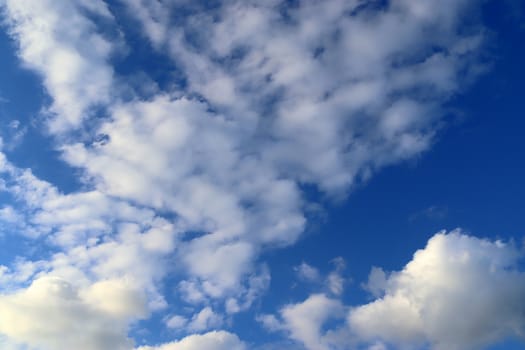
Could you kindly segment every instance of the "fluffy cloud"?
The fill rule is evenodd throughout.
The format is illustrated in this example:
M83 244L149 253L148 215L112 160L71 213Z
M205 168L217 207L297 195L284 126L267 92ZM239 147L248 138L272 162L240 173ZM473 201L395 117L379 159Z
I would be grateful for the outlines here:
M195 314L193 318L187 327L189 331L196 332L206 330L212 328L218 328L222 325L223 321L222 317L214 312L211 307L204 307L199 313Z
M128 198L143 205L175 213L188 231L204 232L200 236L184 243L180 259L185 263L190 274L203 282L201 290L211 297L222 297L227 292L238 288L241 277L251 271L251 266L260 245L271 244L288 244L294 242L302 231L305 223L297 184L290 180L279 179L276 169L258 160L256 155L243 154L242 150L250 135L239 125L230 121L226 117L208 112L204 103L187 99L174 99L167 96L158 96L152 101L132 103L115 107L112 119L101 127L100 132L109 138L105 144L89 147L79 144L64 146L65 157L73 165L85 167L98 179L97 185L100 191L123 198Z
M353 330L366 339L380 338L387 342L399 345L419 344L428 343L435 350L454 349L480 349L505 337L522 335L525 323L523 301L525 290L525 274L517 266L522 254L511 244L498 241L494 242L465 235L457 230L448 234L440 233L431 238L425 248L415 253L413 260L400 272L392 273L386 281L384 295L372 303L355 308L350 312L348 320Z
M112 16L104 2L99 0L92 1L80 0L62 2L33 0L22 2L14 0L2 0L0 4L6 16L10 32L18 41L20 58L25 65L41 74L45 86L53 101L49 111L53 114L50 127L53 132L62 132L79 127L86 118L88 108L108 102L113 78L113 69L107 64L112 50L112 43L99 33L94 22L90 20L89 16L101 17L105 21L111 20Z
M172 59L187 83L182 88L157 94L150 99L115 103L107 111L112 116L103 122L93 143L69 143L61 145L66 161L82 169L99 191L177 215L192 234L180 256L193 286L205 297L229 298L246 280L262 247L291 245L299 238L306 224L305 204L301 190L302 184L312 184L329 195L339 196L372 174L377 168L418 155L432 144L441 113L438 105L460 89L459 80L467 80L481 37L463 35L457 17L470 3L462 0L445 11L429 3L423 6L409 0L389 5L380 11L356 3L332 0L327 2L303 1L299 6L282 10L281 2L269 2L262 5L249 2L225 2L212 9L180 2L159 2L123 1L144 27L144 32L158 51ZM189 14L173 24L166 14L179 10ZM339 291L340 280L334 274L331 285ZM439 14L440 18L428 17L428 13Z
M28 288L8 295L0 295L0 331L15 341L27 344L34 348L45 350L64 350L74 348L81 344L83 349L90 350L103 350L118 349L127 350L132 347L132 343L126 336L127 323L132 319L143 317L146 311L144 298L141 291L138 291L123 280L113 280L101 281L82 289L78 289L66 281L58 277L44 276L34 280Z
M328 276L326 280L327 285L330 292L335 295L339 296L343 293L345 285L345 279L343 276L343 272L346 268L346 264L345 260L341 257L336 258L331 261L335 265L335 269Z
M246 348L245 344L239 340L239 338L233 334L223 331L216 331L198 335L191 335L179 341L166 344L155 347L148 346L144 347L140 347L136 350L245 350Z
M299 278L306 281L314 282L319 280L320 278L320 274L318 269L304 262L301 263L301 264L295 267L294 268Z
M376 168L420 153L428 147L433 137L434 125L439 115L435 102L444 99L459 88L457 79L465 74L465 60L479 42L479 37L458 36L457 14L470 2L461 0L444 12L441 6L428 3L423 6L413 1L397 2L380 11L362 6L356 1L330 1L326 2L304 1L296 8L285 10L289 20L284 20L279 1L261 4L233 1L224 3L217 12L206 15L199 13L188 19L187 27L174 26L166 43L174 60L183 67L191 91L198 93L217 109L236 116L237 123L257 126L256 135L265 134L273 140L261 150L263 158L299 181L313 183L325 191L334 192L344 190ZM442 17L439 21L425 13L439 13ZM189 36L198 40L185 40Z
M473 350L486 348L492 344L510 337L523 337L525 322L524 298L525 288L525 273L520 265L523 253L512 244L473 237L456 230L449 233L441 232L432 237L425 248L416 252L412 260L401 270L387 275L378 268L372 269L369 282L365 285L377 299L365 305L345 306L337 299L321 294L313 294L304 301L282 307L277 317L273 315L263 315L258 319L269 331L284 331L292 339L304 344L310 350L328 349L332 350L353 348L386 349L392 346L397 349ZM346 322L341 321L341 313L346 313Z
M339 342L347 343L348 339L342 340L338 334L341 330L325 330L325 323L330 320L344 319L345 312L345 308L341 302L335 299L330 298L323 294L314 294L301 303L287 305L280 310L280 318L279 319L272 315L264 315L259 317L259 321L270 331L284 331L290 338L303 344L307 349L318 350L340 349Z
M95 325L86 334L94 348L131 346L125 335L129 322L165 305L160 281L172 271L166 260L177 261L177 290L197 314L185 316L189 330L202 331L222 324L222 311L231 314L247 309L268 286L270 278L267 268L257 260L262 250L290 245L299 239L307 223L309 205L301 189L311 185L329 196L342 196L381 167L419 155L430 146L440 125L441 105L476 73L476 57L482 38L474 30L463 30L458 19L472 2L464 0L441 3L402 0L376 8L357 1L300 1L298 6L286 7L284 1L224 1L211 8L200 2L121 0L142 26L156 51L172 61L175 79L145 99L138 90L130 94L114 89L120 80L112 53L119 44L103 28L113 27L125 37L126 29L118 27L120 13L111 13L104 1L75 0L66 2L2 0L0 4L24 65L39 73L51 100L48 125L63 159L82 173L83 187L74 193L62 194L54 185L36 178L30 170L18 169L1 156L2 188L8 191L18 205L2 209L1 219L29 237L43 239L52 249L38 261L23 260L4 268L1 277L8 284L0 298L13 315L26 305L38 312L46 310L37 294L54 301L58 314L41 334L37 325L43 315L28 313L27 328L19 329L6 322L0 324L0 332L18 341L55 350L68 347L69 337L52 342L61 330L74 335L74 311ZM325 295L315 295L302 305L285 307L275 324L309 347L328 349L341 335L324 333L320 326L341 308L340 302ZM219 332L185 338L161 349L218 348L243 349L243 345L230 333ZM108 295L108 301L102 297L107 283L129 279L141 298ZM339 268L326 281L332 295L340 295L345 284ZM366 329L358 316L368 314L365 307L352 313L351 322L366 336ZM110 334L93 323L95 319L118 319ZM410 336L422 333L414 326Z

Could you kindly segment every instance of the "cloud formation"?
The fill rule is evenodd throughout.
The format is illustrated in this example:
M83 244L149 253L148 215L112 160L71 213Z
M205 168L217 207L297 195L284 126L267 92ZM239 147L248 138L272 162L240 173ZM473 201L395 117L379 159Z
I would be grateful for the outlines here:
M279 319L272 315L264 315L259 317L259 321L270 331L284 331L290 338L303 344L306 349L328 350L332 349L341 348L339 343L341 340L337 335L337 330L332 330L326 331L324 326L327 321L331 320L344 319L345 312L345 308L339 300L333 299L323 294L313 294L307 298L304 302L284 306L279 312L280 317ZM345 338L344 343L348 342Z
M49 109L51 116L49 126L53 132L63 132L80 127L89 112L89 108L109 102L114 71L108 63L114 45L100 33L90 17L95 16L107 21L113 18L104 1L98 0L91 1L77 0L60 3L50 0L34 0L22 2L14 0L4 0L0 2L9 27L10 34L16 39L19 48L18 53L24 65L40 74L46 89L53 101Z
M154 347L149 346L136 348L136 350L245 350L247 349L244 343L236 336L230 333L223 331L216 331L198 335L192 335L175 342L165 344Z
M511 243L483 239L467 235L459 230L448 232L440 232L431 238L424 249L418 250L402 270L386 274L378 268L372 269L367 287L377 298L368 304L349 306L343 305L339 299L322 294L311 294L305 301L287 305L280 310L278 316L270 315L260 316L259 321L270 331L283 331L291 338L303 344L308 350L353 348L386 349L392 347L396 349L471 350L484 349L493 344L511 337L523 338L525 324L523 296L525 292L525 273L520 265L524 254Z
M2 0L0 4L9 32L18 45L18 56L24 65L39 74L50 99L41 112L63 160L78 169L83 187L72 193L62 193L57 185L38 179L30 169L19 169L1 154L2 189L13 197L13 205L1 208L0 219L16 232L50 248L42 258L22 257L10 266L2 266L0 304L9 311L0 316L0 333L21 343L52 350L70 349L79 329L73 328L81 315L88 331L77 336L86 338L86 349L114 349L134 347L127 334L130 323L169 306L161 291L165 276L174 276L179 300L190 311L167 320L168 327L183 327L189 334L222 327L226 316L247 310L269 285L270 273L259 257L263 250L292 245L301 237L308 222L310 202L303 190L310 185L328 198L341 198L380 168L418 156L430 147L441 124L442 104L463 88L463 82L477 76L477 56L483 39L478 29L464 28L459 19L474 1L425 2L406 0L384 5L338 0L302 1L296 6L286 6L286 1L225 1L208 8L203 2L123 0L119 2L143 29L143 42L171 62L173 71L165 74L173 80L145 96L142 90L120 89L129 77L118 72L119 59L126 61L124 48L137 38L120 21L125 15L103 1L72 0L67 2ZM274 324L310 348L329 349L342 335L322 333L321 325L342 307L337 298L344 290L340 267L326 278L330 295L314 295L303 305L285 307ZM237 337L225 332L212 332L164 345L158 349L228 348L245 349ZM364 306L351 312L350 321L364 338L369 335L363 321L371 309ZM58 311L42 331L38 325L51 306ZM20 329L7 320L23 312ZM422 336L415 326L407 331L411 340ZM302 269L305 278L316 279L316 273ZM72 338L58 336L68 331Z
M401 271L390 274L387 278L383 296L372 303L355 308L350 312L348 320L352 329L365 339L379 338L401 347L413 344L428 344L435 350L481 349L492 343L510 336L522 336L525 323L523 301L525 289L525 273L518 266L523 254L511 244L498 241L491 241L468 236L457 230L447 234L443 232L432 237L425 248L415 253L413 260Z
M64 350L74 348L81 344L83 349L89 350L118 349L126 350L132 348L133 342L125 337L127 326L126 320L136 319L145 316L146 310L145 299L141 292L129 287L125 280L113 280L101 281L80 290L60 278L46 276L35 279L28 288L9 295L0 296L0 328L1 332L16 342L28 344L33 348Z
M184 76L184 86L177 90L160 93L151 98L113 104L108 110L110 117L101 125L94 143L70 143L62 145L65 160L82 169L99 191L177 215L188 231L204 233L186 242L181 256L193 283L205 296L215 298L229 296L251 270L260 250L268 246L291 245L301 236L306 223L305 203L301 189L304 184L312 185L329 195L340 196L380 167L413 157L428 149L437 130L441 113L439 104L460 88L459 80L467 80L481 36L463 34L456 17L470 2L457 2L446 11L429 3L423 6L409 0L390 5L380 11L351 2L331 1L322 3L306 1L296 8L283 8L278 1L261 6L250 2L226 2L203 13L180 3L125 2L145 28L144 32L158 51L170 57ZM179 23L171 23L168 16L160 16L159 6L169 13L182 7L189 12ZM440 18L428 17L429 13L439 14Z

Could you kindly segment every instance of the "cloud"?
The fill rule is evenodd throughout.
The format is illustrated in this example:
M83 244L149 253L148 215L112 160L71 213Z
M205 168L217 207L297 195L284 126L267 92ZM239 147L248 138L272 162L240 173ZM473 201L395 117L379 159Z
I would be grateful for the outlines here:
M165 11L165 6L162 1L156 0L151 1L143 0L120 0L126 5L130 15L135 16L142 25L146 34L156 48L166 40L166 36L169 28L167 24L169 19L169 12Z
M179 315L174 315L165 320L165 322L166 326L171 329L180 329L184 327L187 323L188 322L187 318L184 317Z
M481 349L492 343L510 336L522 336L525 322L523 304L523 297L525 290L525 274L517 267L522 255L512 244L499 241L491 241L468 236L458 230L447 234L443 232L432 237L425 248L415 253L413 260L407 264L402 271L393 273L387 278L385 291L382 297L369 304L354 308L349 315L349 322L353 330L366 339L380 338L388 342L399 345L407 344L428 343L434 349Z
M300 303L287 305L280 309L278 318L272 315L261 315L258 319L269 331L284 331L290 338L303 344L307 349L318 350L328 350L333 349L339 341L338 330L333 330L325 331L324 327L326 322L330 320L344 319L345 312L345 308L342 303L338 300L330 298L323 294L312 294L305 301Z
M336 258L331 261L335 265L335 269L330 273L326 279L326 283L330 292L334 295L339 296L343 293L346 280L343 276L343 272L346 268L346 264L345 260L341 257Z
M479 35L469 36L461 34L457 17L470 2L460 1L446 11L409 1L393 4L380 11L359 8L357 3L332 0L327 2L304 1L297 8L288 8L284 17L278 2L259 5L248 2L227 2L195 13L195 8L183 3L123 1L144 27L144 34L158 51L171 59L187 83L183 88L162 92L150 98L112 104L94 139L104 138L105 142L74 142L61 145L65 161L83 170L93 186L104 193L176 215L189 231L202 233L184 243L185 248L179 258L185 264L189 280L207 298L229 298L244 283L262 248L294 244L301 235L307 222L301 185L311 184L330 196L342 196L356 184L365 180L378 168L419 155L433 143L441 114L439 104L461 88L459 81L465 79L481 40ZM165 13L187 10L188 15L173 24ZM442 17L438 20L425 14L433 12ZM338 280L333 275L334 289Z
M193 332L206 330L212 328L217 328L221 326L223 322L222 317L214 312L211 307L204 307L199 313L195 314L191 321L187 326L189 331Z
M345 284L347 281L343 274L346 267L346 262L342 257L338 257L331 260L331 262L334 266L334 269L328 273L326 277L322 276L318 269L304 262L294 268L294 269L300 280L313 283L320 283L324 284L327 291L327 293L340 297L344 290Z
M412 222L423 219L429 220L433 220L437 221L442 220L448 216L448 208L439 206L430 206L430 207L414 213L409 217L409 221Z
M244 343L240 341L236 335L223 331L215 331L199 335L192 335L175 342L165 344L154 347L148 346L138 348L137 350L243 350L247 349Z
M137 207L95 191L63 195L52 185L35 177L29 170L21 170L5 160L4 164L5 190L15 198L18 211L11 207L4 207L0 219L9 224L21 219L21 224L17 227L20 233L34 237L45 236L53 249L34 262L20 257L8 266L2 266L0 298L1 309L5 311L0 318L0 332L17 342L44 349L57 350L70 348L86 337L85 349L130 349L134 344L127 338L128 328L132 322L146 317L152 312L164 308L166 303L159 291L157 282L168 272L164 259L175 249L177 230L175 225L156 215L151 210ZM28 246L40 245L43 241L36 240ZM61 336L60 332L67 332L68 336ZM47 317L50 313L57 317Z
M314 282L319 280L320 276L318 269L304 262L301 263L301 264L295 267L294 268L295 273L296 272L299 278L303 280L308 281Z
M383 269L373 266L369 274L367 283L362 284L362 287L367 291L374 297L378 297L382 296L386 288L387 284L387 275Z
M3 140L3 149L11 151L18 147L22 142L27 132L28 128L27 126L23 126L19 120L14 119L4 125L5 131L2 132Z
M47 91L53 100L49 110L53 115L49 126L53 132L62 132L79 127L86 118L91 107L109 102L110 92L113 76L113 70L108 63L112 48L112 43L99 33L94 22L89 19L86 13L108 19L112 17L103 1L71 1L60 3L50 0L34 0L23 2L12 0L5 0L0 3L8 23L10 34L18 40L18 54L24 64L41 75Z
M0 209L0 219L5 222L8 223L15 223L21 221L22 221L20 214L16 212L16 211L13 207L8 205L9 206L5 206Z
M130 199L137 203L160 210L176 213L181 223L190 231L204 232L203 234L184 243L180 258L196 281L203 281L200 290L210 297L223 297L239 287L240 280L250 272L259 247L268 244L289 244L295 241L301 233L305 223L298 186L291 180L279 179L274 168L259 161L256 156L241 153L248 136L240 125L230 122L223 116L210 113L204 103L184 98L176 99L165 96L159 96L151 101L131 103L115 107L112 120L105 123L99 131L108 137L106 144L89 147L79 144L64 146L65 158L73 165L87 168L90 176L96 177L99 190L117 197Z
M16 168L1 154L0 162L4 186L17 205L3 208L2 219L10 223L17 214L25 222L16 229L49 249L40 259L7 266L1 277L8 285L0 299L15 316L27 304L35 313L24 313L26 328L17 328L5 321L0 326L0 332L18 341L55 350L70 347L72 338L59 336L60 332L76 335L75 314L85 317L91 327L82 337L95 348L132 346L127 338L128 324L166 306L161 282L172 273L182 302L200 311L187 317L190 331L202 331L220 326L223 312L231 314L245 310L268 288L271 274L259 258L263 250L295 244L307 225L309 203L302 189L311 185L329 198L342 197L382 167L416 157L430 147L441 124L442 104L464 87L463 82L475 76L482 36L475 30L464 30L459 20L472 2L447 0L445 4L403 0L385 6L379 10L356 1L302 1L298 6L286 8L283 1L225 1L212 8L197 2L121 0L140 24L157 53L172 61L175 79L166 72L169 82L145 97L138 91L125 95L115 87L128 78L115 66L121 63L113 54L125 36L114 39L105 29L111 27L126 34L119 13L112 13L103 1L78 0L65 2L4 0L0 3L11 35L16 41L21 62L39 74L52 101L45 109L54 144L64 161L78 169L83 186L73 193L63 194L54 185L40 179L29 170ZM344 282L339 268L326 281L332 296L316 294L300 305L287 305L273 324L310 348L329 349L344 333L323 331L322 325L345 308L335 297L343 292ZM159 348L166 349L245 348L236 336L223 331L191 336ZM43 321L41 295L53 301L57 314L40 333L37 325ZM367 333L362 321L369 310L364 306L349 317L361 333ZM123 280L132 282L124 287L110 285ZM116 327L105 327L106 320L116 320ZM406 332L420 336L417 327Z
M304 301L287 305L280 309L277 315L261 315L258 319L270 332L286 332L289 338L301 343L309 350L361 348L376 349L386 349L392 346L397 349L412 349L429 348L435 350L469 350L484 349L493 344L511 337L523 338L525 323L523 302L525 289L525 273L520 265L524 254L512 244L469 236L458 230L447 233L443 231L430 238L425 248L416 252L413 258L402 270L386 274L379 268L373 268L366 286L376 298L368 304L350 306L343 304L341 300L322 294L312 294Z
M136 290L124 280L113 280L101 281L82 289L76 288L63 279L51 276L44 276L34 280L28 288L8 295L0 295L0 307L2 311L0 318L0 331L11 339L41 349L50 349L63 350L70 349L82 344L83 349L89 350L118 349L127 350L132 346L132 342L125 336L128 321L145 315L145 303L140 291Z

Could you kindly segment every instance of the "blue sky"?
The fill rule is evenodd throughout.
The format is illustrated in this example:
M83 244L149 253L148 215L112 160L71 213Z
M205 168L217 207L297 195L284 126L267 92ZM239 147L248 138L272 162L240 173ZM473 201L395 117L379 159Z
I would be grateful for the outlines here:
M324 350L433 350L522 349L525 326L525 275L523 257L525 176L521 82L525 78L523 41L525 10L519 1L431 0L368 1L362 0L293 1L81 0L2 0L0 100L0 348L10 350L119 350L272 350L281 349Z

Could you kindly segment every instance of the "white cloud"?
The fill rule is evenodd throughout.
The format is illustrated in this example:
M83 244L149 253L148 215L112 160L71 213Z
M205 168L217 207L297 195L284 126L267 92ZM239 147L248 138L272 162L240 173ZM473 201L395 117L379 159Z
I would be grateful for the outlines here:
M189 323L187 327L192 332L198 332L210 329L215 329L221 326L223 322L222 316L215 313L211 307L205 307L198 313L194 315L192 319Z
M0 321L0 332L19 343L48 350L69 349L85 339L85 349L129 349L133 345L127 336L129 323L147 317L152 312L165 307L165 301L158 291L158 282L169 271L163 260L175 249L177 230L176 225L155 215L153 211L135 206L95 191L63 195L51 184L37 178L28 170L21 170L6 161L3 174L6 178L6 188L17 200L21 213L16 213L13 208L4 210L2 219L6 222L13 222L14 218L24 214L23 224L17 228L23 233L32 232L47 236L55 251L37 261L30 261L19 258L7 267L3 266L1 275L0 304L3 311ZM66 332L68 336L61 336L59 332ZM57 317L47 317L48 313ZM45 327L39 325L46 322Z
M246 286L238 291L237 296L228 298L225 303L225 311L230 314L232 314L249 309L255 301L261 297L266 291L269 288L271 277L268 267L266 265L262 265L259 270L251 274L247 279Z
M339 296L343 293L346 281L345 276L344 278L343 273L346 267L346 261L341 257L337 257L332 260L332 262L335 266L335 269L330 273L326 279L326 283L330 292L335 296Z
M256 5L250 2L225 2L216 8L196 14L183 3L125 1L159 52L170 56L188 83L184 89L160 93L150 99L113 104L109 109L110 116L97 131L106 141L102 143L71 143L62 145L65 160L84 171L99 191L177 215L189 231L203 234L184 243L180 258L185 265L189 279L205 297L231 298L253 268L261 247L291 245L301 236L306 223L301 184L312 184L328 194L340 196L380 167L410 158L426 150L433 141L440 115L439 104L460 89L459 80L476 51L479 37L459 36L456 18L468 1L437 12L443 18L439 21L422 15L431 9L407 1L386 7L382 12L358 8L358 3L333 0L325 2L304 1L299 7L288 10L291 21L284 20L278 2ZM342 293L342 280L333 274L330 279L333 293ZM176 10L187 11L188 16L172 24L168 14Z
M366 290L371 293L371 295L377 298L383 296L384 293L387 286L387 275L384 270L378 267L372 267L368 279L367 283L363 284L362 287Z
M435 350L472 350L485 349L493 344L511 337L523 338L525 321L523 301L525 290L525 273L520 265L524 254L512 244L477 238L456 230L449 233L441 232L432 237L425 248L416 252L412 260L400 271L386 274L379 268L372 269L367 287L377 299L367 304L352 306L343 305L339 299L331 298L323 294L312 294L305 301L287 305L279 310L278 315L262 315L257 318L270 332L285 332L291 339L303 344L308 350L362 348L375 349L412 349L429 348ZM346 314L346 322L341 322L342 314Z
M325 324L329 321L344 319L345 311L345 306L338 300L330 298L323 294L313 294L301 303L287 305L279 310L280 320L272 315L262 315L258 319L269 331L283 331L287 333L290 338L303 344L307 349L316 350L326 350L335 349L340 341L339 330L325 330Z
M245 344L235 335L224 331L215 331L199 335L192 335L175 342L165 344L154 347L148 346L138 348L137 350L245 350L246 348Z
M295 241L303 229L305 220L301 210L301 200L297 185L293 181L280 179L272 167L258 161L257 157L241 153L244 144L249 138L242 126L231 122L223 116L213 114L206 110L206 105L198 101L186 99L173 99L168 96L158 96L153 101L132 103L115 107L112 120L102 125L100 132L108 137L107 144L88 147L79 144L64 146L66 159L73 165L87 167L89 174L98 179L99 191L123 198L128 198L143 205L176 213L181 223L191 231L203 232L201 236L185 242L180 251L180 259L186 266L195 283L201 283L199 290L209 296L216 298L226 296L235 290L239 290L239 283L251 271L259 246L269 244L289 244ZM245 208L242 203L248 204L250 208Z
M258 115L264 114L269 101L274 104L266 130L276 141L263 151L265 158L304 181L315 183L325 190L341 190L357 181L364 170L409 157L427 148L433 134L428 130L437 116L434 104L420 100L406 92L417 88L431 89L435 98L442 99L457 88L456 77L462 64L454 52L456 43L464 39L456 37L456 12L469 2L463 1L446 11L435 11L443 16L443 22L421 16L420 5L406 1L375 13L363 10L351 17L344 14L355 10L359 3L335 1L323 2L304 1L297 9L288 10L293 21L284 21L278 11L278 2L262 5L249 2L227 2L214 16L196 15L185 28L172 27L171 43L173 59L183 65L191 89L204 96L210 104L224 111L241 109L247 117L239 122L249 123ZM235 54L236 50L246 51L234 64L216 64ZM191 43L183 41L184 34L197 33L203 42ZM432 54L429 45L443 46L443 54ZM366 124L366 136L357 138ZM432 37L424 36L429 26ZM334 33L340 33L340 40L333 39ZM439 68L441 74L429 74ZM419 74L409 75L416 69L420 70ZM407 97L398 102L399 95Z
M34 0L28 1L4 0L1 4L5 11L10 32L17 40L19 45L19 55L24 64L41 74L46 88L53 100L50 110L53 114L50 126L52 131L61 132L81 126L82 121L86 119L89 107L109 102L113 71L108 62L113 45L98 32L94 23L85 16L86 10L95 15L112 18L104 2L98 0L92 1L79 0L63 2L48 0Z
M187 325L188 319L183 316L178 315L174 315L170 317L165 321L167 327L173 329L181 329Z
M340 295L343 293L345 280L340 274L336 272L333 272L328 275L327 280L328 287L331 292L335 295Z
M335 296L341 296L348 281L343 275L343 273L346 267L346 262L342 257L338 257L331 260L335 268L325 276L327 277L322 276L318 269L304 262L294 268L300 280L311 282L324 284L326 291Z
M15 168L1 154L1 167L7 189L21 206L2 213L5 222L13 221L16 208L26 223L18 228L29 236L46 238L56 252L45 260L10 266L3 279L20 288L0 296L9 313L22 318L27 327L18 328L3 319L0 332L25 343L54 350L72 347L76 317L84 316L92 328L78 337L87 337L86 349L130 347L126 334L129 322L165 305L158 283L170 272L166 257L176 261L183 277L176 282L183 301L193 304L219 300L229 314L245 310L269 286L270 274L257 260L263 249L294 244L306 226L305 201L300 187L311 184L330 196L341 196L380 168L419 155L432 144L441 114L440 104L462 89L481 39L464 35L457 20L470 1L447 1L446 5L403 0L375 12L356 1L305 1L282 17L282 1L255 2L227 1L216 7L171 22L171 14L186 6L184 1L123 1L144 27L144 31L158 52L171 58L187 83L182 89L177 83L147 99L127 99L114 89L117 71L109 64L115 45L97 26L99 20L117 27L104 1L79 0L66 2L5 0L1 2L11 35L17 40L21 62L39 73L51 98L49 125L65 161L81 170L84 187L77 192L65 195L27 170ZM319 294L298 305L289 305L280 311L279 327L311 349L328 349L338 343L341 334L323 331L322 325L345 310L338 300ZM223 331L188 337L157 349L245 349L237 337ZM189 330L200 331L218 327L223 321L219 313L204 305L200 312L187 318ZM333 295L341 295L345 283L339 269L328 276L327 285ZM41 298L49 298L58 312L41 333L37 326L48 311ZM94 126L87 121L103 105L105 117ZM362 333L367 333L357 309L350 317ZM81 128L94 134L64 137L66 132ZM408 338L419 336L421 329L407 325ZM114 284L123 280L132 281L133 289ZM20 307L29 307L34 311L18 315ZM117 320L116 327L106 327L106 320ZM414 313L415 324L421 315ZM394 293L392 298L405 299Z
M376 342L367 349L370 350L387 350L387 348L384 344L380 342Z
M90 350L118 349L127 350L132 347L132 343L126 336L127 321L145 316L145 305L141 296L141 292L129 286L128 282L121 280L110 280L96 283L83 289L78 289L66 281L57 277L45 276L33 281L29 288L7 295L0 295L0 332L14 340L40 349L67 350L82 344L83 349Z
M169 19L169 12L165 10L165 6L161 0L119 0L126 4L131 15L136 16L137 18L143 26L146 34L150 39L153 45L157 47L165 42L168 29L167 23Z
M28 127L22 124L19 120L14 119L5 124L5 131L2 132L4 140L3 141L3 148L7 150L12 151L22 143L23 139L27 132Z
M517 267L521 254L512 244L481 239L465 235L459 231L454 231L448 234L440 233L431 238L425 248L415 253L413 260L407 264L403 270L392 274L387 278L384 296L370 303L353 309L349 315L349 322L352 329L365 339L380 338L387 342L399 345L428 343L436 350L482 349L492 343L510 336L522 336L525 323L523 301L525 290L525 274Z
M283 90L284 95L276 97L275 122L268 124L270 136L275 136L278 141L262 151L264 157L296 177L319 184L324 188L343 188L354 181L357 175L371 166L405 158L426 148L433 133L424 132L427 127L432 125L434 107L408 97L398 102L389 97L419 86L443 86L434 81L437 77L421 80L422 73L410 78L406 75L415 67L435 68L435 57L426 52L429 38L407 33L419 33L418 26L431 25L436 32L435 43L453 51L456 40L454 22L459 5L452 7L449 12L435 11L443 16L450 16L442 23L421 15L432 10L407 1L375 16L374 20L379 26L372 27L364 22L361 16L351 17L342 16L343 10L352 10L356 3L331 1L322 5L306 2L298 10L290 12L298 22L296 26L281 21L275 7L237 3L222 6L219 22L204 15L193 18L195 26L169 28L176 34L182 31L211 33L210 38L197 54L189 43L177 41L182 35L171 35L174 58L183 64L192 89L203 95L211 105L228 113L229 109L220 108L226 104L230 108L247 110L246 118L235 120L237 124L249 127L261 112L262 102L254 98L262 94L251 95L250 84L259 90L263 81L265 87L262 92L273 96L275 91ZM345 119L364 108L369 109L372 116L366 125L372 127L377 123L377 130L370 129L370 134L379 139L352 139L352 133L360 130L361 125L354 122L348 132L347 145L335 143L343 141L338 132ZM349 26L356 30L341 31L346 36L334 43L325 43L326 65L311 57L312 46L330 36L328 32ZM226 57L239 46L249 50L239 65L239 71L212 63L210 58L214 56ZM450 71L450 80L454 80L456 70L461 66L452 53L439 63ZM393 68L392 58L397 55L406 55L407 65ZM342 104L344 99L364 95L356 106ZM361 61L367 70L344 69ZM284 33L281 40L268 40L276 30ZM235 97L225 98L216 95L232 89ZM450 88L437 89L436 97L449 92ZM348 62L332 60L352 54ZM319 98L332 90L336 91L326 100ZM331 118L316 118L315 114L331 114ZM409 64L412 55L420 56L413 65ZM355 145L347 153L341 152L349 144ZM381 143L388 147L388 158L383 152ZM291 72L301 66L306 67L299 73ZM367 51L361 47L367 43L372 46ZM255 59L266 64L253 66ZM422 48L413 53L406 48ZM203 47L211 47L216 51L208 52ZM388 40L389 35L403 40ZM220 82L221 88L209 89ZM245 27L245 31L227 29ZM276 76L268 82L266 76ZM347 72L348 76L341 76L340 72ZM226 89L224 84L234 86ZM315 79L312 84L305 83Z
M318 269L304 262L301 263L301 264L295 267L294 268L299 278L303 280L314 282L319 280L320 276Z

